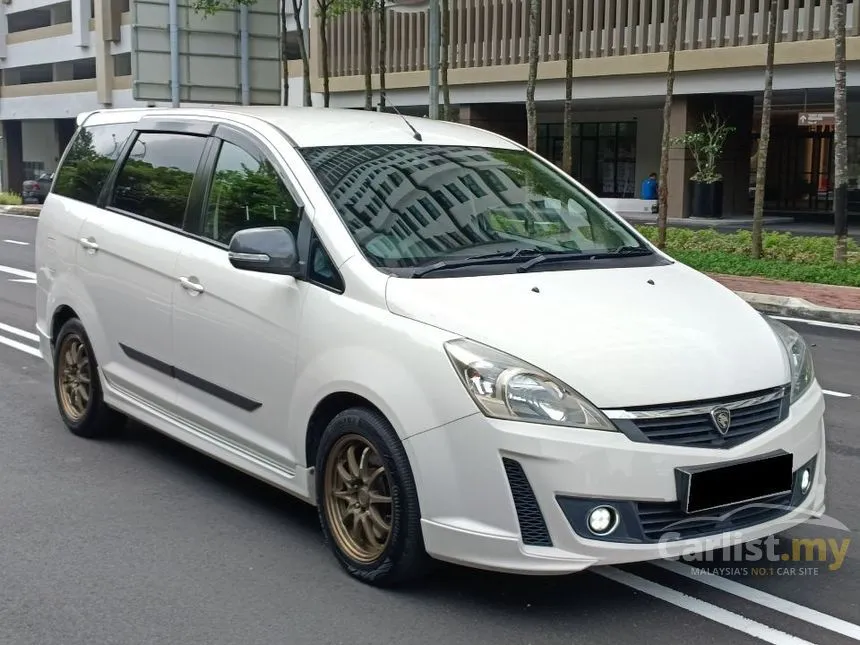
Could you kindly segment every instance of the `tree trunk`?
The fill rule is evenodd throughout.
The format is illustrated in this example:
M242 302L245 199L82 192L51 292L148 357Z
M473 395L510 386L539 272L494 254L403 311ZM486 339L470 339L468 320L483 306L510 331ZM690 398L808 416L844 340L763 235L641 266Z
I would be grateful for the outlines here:
M321 3L319 13L320 29L321 56L323 83L323 101L324 107L329 107L330 99L330 83L329 56L327 35L328 5Z
M365 110L373 110L372 65L372 43L371 0L362 0L360 4L362 34L363 64L363 68L365 87Z
M754 203L752 238L752 258L759 259L762 255L762 238L763 216L767 171L767 161L770 137L773 87L774 56L778 17L780 8L778 0L770 0L768 12L768 28L764 96L763 94L761 121L757 157L756 183Z
M574 16L574 0L566 0L566 11L567 29L565 35L565 54L566 58L564 115L563 142L563 156L562 167L565 173L573 175L573 153L572 146L573 124L573 67L574 55L573 48Z
M535 90L537 78L538 64L539 24L540 0L528 0L529 16L529 30L528 53L529 69L526 96L527 133L527 143L529 150L537 151L537 114L535 100Z
M834 254L834 261L845 264L847 253L848 224L847 217L847 104L846 81L846 0L835 0L833 6L835 49L835 74L834 97L835 124L834 143L835 148L834 171L835 176L834 197L834 216L836 243Z
M668 174L670 139L671 115L675 76L675 61L679 16L679 0L669 0L668 59L666 77L666 93L663 111L663 124L661 148L661 158L658 183L658 236L657 245L661 250L665 248L668 213Z
M440 0L440 11L441 15L440 34L440 80L443 102L443 110L442 119L450 121L452 118L450 102L450 93L448 79L449 43L450 21L450 10L449 0Z
M385 4L385 0L379 0L379 73L380 100L379 104L380 108L384 108L386 103L385 96L385 92L386 88L385 83L386 66L387 44L387 17Z
M301 21L301 12L303 9L303 0L291 0L298 36L300 54L303 66L303 106L311 106L310 65L308 53L305 40L305 31Z

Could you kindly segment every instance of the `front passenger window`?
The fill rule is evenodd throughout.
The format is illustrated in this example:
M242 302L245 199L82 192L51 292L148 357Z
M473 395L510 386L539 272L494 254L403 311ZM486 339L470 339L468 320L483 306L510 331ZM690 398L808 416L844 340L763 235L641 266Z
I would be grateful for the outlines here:
M221 146L207 202L202 234L206 237L227 245L235 233L241 229L266 226L284 226L298 238L299 216L298 205L284 185L271 163L263 158L258 158L237 145L224 141Z

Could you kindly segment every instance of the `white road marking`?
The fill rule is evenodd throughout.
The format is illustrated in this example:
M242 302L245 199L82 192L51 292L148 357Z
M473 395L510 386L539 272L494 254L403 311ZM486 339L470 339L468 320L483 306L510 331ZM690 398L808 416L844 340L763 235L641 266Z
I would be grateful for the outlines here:
M37 334L15 327L2 323L0 323L0 331L4 331L27 339L35 342L39 342L39 337Z
M850 398L854 395L847 393L840 392L824 389L826 390L822 390L825 395L828 395L843 398Z
M35 280L37 276L36 273L2 265L0 265L0 272L10 274L19 277L23 278L27 278Z
M812 643L709 603L614 567L603 566L591 568L592 572L683 609L691 612L774 645L813 645Z
M842 323L838 323L823 321L809 320L805 319L773 315L769 317L779 320L800 323L815 326L847 330L851 331L860 332L860 325L854 325Z
M37 280L30 278L11 278L7 281L12 282L26 284L37 284Z
M795 603L703 570L699 573L693 573L692 568L675 561L655 561L653 565L730 594L828 630L856 640L860 641L860 626Z
M15 340L0 336L0 344L10 347L39 358L42 358L41 352L37 349L31 346L19 342Z
M27 242L9 239L4 239L3 242L11 244L16 245L28 246L31 243Z

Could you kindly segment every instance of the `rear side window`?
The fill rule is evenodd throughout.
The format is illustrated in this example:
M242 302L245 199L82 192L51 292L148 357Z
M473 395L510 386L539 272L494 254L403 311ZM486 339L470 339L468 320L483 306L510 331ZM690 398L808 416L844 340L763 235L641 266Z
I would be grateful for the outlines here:
M191 186L207 141L206 137L171 133L144 133L139 135L115 180L112 199L109 204L117 209L177 228L182 228Z
M79 129L70 146L67 154L57 174L53 189L54 193L86 203L95 205L102 189L127 139L131 135L134 125L130 123L88 126Z

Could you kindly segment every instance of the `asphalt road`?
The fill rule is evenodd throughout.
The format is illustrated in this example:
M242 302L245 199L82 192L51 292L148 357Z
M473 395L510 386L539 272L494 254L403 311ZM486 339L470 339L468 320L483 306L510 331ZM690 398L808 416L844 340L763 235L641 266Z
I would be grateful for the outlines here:
M48 371L35 352L33 262L34 219L0 215L0 541L0 645L127 645L165 643L187 645L325 644L376 645L460 644L479 645L637 645L683 639L698 644L839 644L860 642L860 545L848 544L841 567L830 571L827 562L713 562L704 566L746 569L707 576L687 565L650 563L555 578L523 578L442 566L423 586L397 591L378 591L346 578L323 546L314 509L139 425L132 425L122 438L98 443L77 439L63 428L56 411ZM818 376L827 391L829 516L846 525L849 531L812 526L792 531L790 536L854 539L860 517L860 331L789 322L812 342ZM751 566L775 567L773 573L754 575Z

